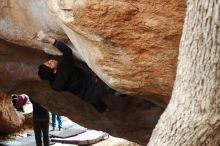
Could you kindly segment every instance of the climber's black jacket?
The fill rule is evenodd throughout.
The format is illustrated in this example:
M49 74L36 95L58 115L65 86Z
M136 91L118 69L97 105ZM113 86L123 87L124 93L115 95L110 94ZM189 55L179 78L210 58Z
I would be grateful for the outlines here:
M110 88L101 80L90 70L86 71L78 67L73 64L73 56L72 51L68 46L61 42L57 40L56 39L53 45L60 50L63 54L59 59L58 57L58 64L57 71L52 80L50 80L50 84L51 88L57 91L68 91L88 102L92 104L98 111L103 112L106 108L106 107L102 101L100 100L104 94L109 93L113 93L114 91Z
M80 97L83 97L85 93L86 75L85 71L84 71L80 68L73 65L73 56L72 51L68 46L61 42L57 40L56 39L53 45L63 53L63 55L59 58L58 59L58 64L57 71L55 75L51 81L50 79L50 84L51 88L57 91L68 91Z

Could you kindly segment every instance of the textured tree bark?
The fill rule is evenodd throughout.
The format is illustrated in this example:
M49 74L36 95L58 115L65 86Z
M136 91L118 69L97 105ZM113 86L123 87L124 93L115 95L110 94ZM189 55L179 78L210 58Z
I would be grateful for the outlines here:
M148 146L220 146L220 89L219 91L220 83L220 0L188 0L188 4L184 27L180 45L179 59L176 78L171 100L167 108L161 117L158 124L154 130Z

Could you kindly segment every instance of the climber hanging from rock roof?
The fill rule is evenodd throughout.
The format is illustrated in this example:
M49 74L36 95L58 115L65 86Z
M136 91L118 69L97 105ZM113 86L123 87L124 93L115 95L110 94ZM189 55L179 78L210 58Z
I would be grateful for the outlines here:
M52 89L58 91L66 91L70 92L91 104L101 113L105 111L107 107L103 101L100 99L106 94L113 94L115 91L109 87L101 80L95 75L95 73L90 70L86 71L78 67L73 64L73 54L71 49L66 45L60 41L49 36L45 33L43 31L39 31L37 35L37 39L45 43L48 43L56 47L57 49L63 53L64 54L57 59L52 59L45 62L39 66L38 74L41 79L44 80L48 80Z

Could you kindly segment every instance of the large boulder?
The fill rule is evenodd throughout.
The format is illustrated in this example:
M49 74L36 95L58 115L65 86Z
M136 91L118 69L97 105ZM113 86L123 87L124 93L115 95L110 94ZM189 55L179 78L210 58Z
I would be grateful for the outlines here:
M161 0L154 1L148 0L113 1L105 0L71 0L67 1L59 0L49 0L45 1L41 0L36 1L32 0L5 0L0 3L1 12L0 31L0 37L8 41L24 46L40 49L51 54L57 54L50 47L36 41L36 31L43 30L55 37L61 39L66 39L68 37L74 46L73 51L76 57L87 63L92 70L111 87L125 93L145 98L161 105L166 105L169 100L174 82L179 42L181 34L186 4L185 1L177 0L178 1L170 0L165 1Z
M164 104L168 103L171 93L175 77L178 49L183 23L186 2L181 0L159 0L155 1L149 0L132 0L126 1L104 0L71 0L67 1L59 0L47 0L48 6L53 14L58 18L58 22L62 27L84 60L107 84L116 89L129 94L144 97L154 102Z
M0 2L0 38L19 45L16 45L0 40L0 90L9 93L26 93L32 98L49 110L66 116L84 126L91 128L104 130L115 136L122 137L138 143L144 145L146 144L148 138L162 111L159 107L149 109L146 99L163 106L167 104L170 98L171 93L175 77L178 49L179 42L181 34L185 9L185 1L177 0L135 0L121 1L99 0L70 0L66 1L62 0L28 0L5 0ZM40 81L37 75L37 68L40 63L51 57L47 54L58 54L52 47L36 41L36 32L40 30L44 30L54 37L72 42L72 49L75 56L83 61L102 79L110 86L115 89L133 96L117 97L107 97L104 99L110 110L103 114L97 113L93 107L71 94L63 92L59 93L51 90L48 84Z

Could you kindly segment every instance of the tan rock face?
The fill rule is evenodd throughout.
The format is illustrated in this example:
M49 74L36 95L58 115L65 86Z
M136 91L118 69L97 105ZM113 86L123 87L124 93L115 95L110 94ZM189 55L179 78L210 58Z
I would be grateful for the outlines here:
M178 52L178 47L183 23L185 8L185 1L179 0L176 1L172 0L167 1L161 0L128 0L124 1L94 0L72 0L68 1L58 0L48 0L47 3L53 14L61 20L60 24L63 28L77 49L81 54L84 61L109 85L114 88L127 93L145 97L149 95L153 97L149 100L160 103L168 103L171 93L175 76L176 65Z
M45 1L41 0L36 1L32 0L28 2L24 0L8 0L0 2L0 19L0 37L8 41L24 46L30 46L35 48L42 49L46 52L51 53L56 53L50 47L36 41L35 35L37 31L42 30L59 39L66 38L66 34L76 48L72 50L76 56L87 63L91 69L111 87L120 91L133 95L143 97L156 103L163 105L167 104L169 100L174 82L178 50L179 41L181 34L185 9L185 1L179 0L176 1L172 0L167 1L161 0L128 0L124 1L94 0L71 0L67 1L61 0L49 0Z
M43 30L49 33L50 35L61 38L65 37L65 35L63 31L55 21L53 16L51 15L46 6L46 5L43 0L27 0L29 1L23 0L5 0L0 2L0 38L18 44L22 46L26 46L35 48L42 49L45 47L49 48L50 47L43 44L36 40L36 33L41 30ZM54 52L49 52L52 53Z
M38 50L35 50L30 48L18 46L7 42L2 40L0 40L0 77L1 75L0 82L0 90L5 91L10 91L13 87L13 86L19 82L23 82L25 80L39 80L37 73L37 68L39 64L45 61L49 58L46 54Z

